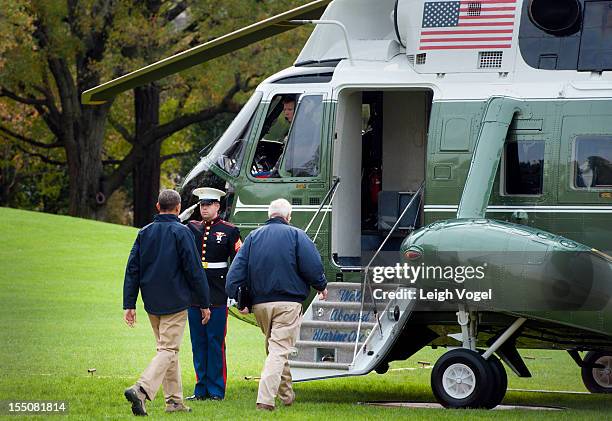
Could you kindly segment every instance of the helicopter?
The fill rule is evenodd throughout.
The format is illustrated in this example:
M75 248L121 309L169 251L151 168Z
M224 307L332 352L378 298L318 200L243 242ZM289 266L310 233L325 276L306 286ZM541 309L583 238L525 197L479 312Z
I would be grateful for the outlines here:
M263 80L224 133L186 177L182 186L183 208L193 208L192 189L205 185L227 189L225 216L245 234L265 223L268 203L281 196L293 203L292 223L305 228L322 254L329 283L329 301L309 300L300 336L289 362L295 382L388 371L390 361L405 360L426 346L448 348L432 369L431 386L438 403L451 408L493 408L503 401L507 388L506 366L519 377L532 376L518 349L566 350L580 368L585 387L593 393L612 393L612 29L612 1L557 0L318 0L236 31L83 92L83 104L102 104L116 95L302 25L316 25L293 66ZM450 278L399 280L401 273L426 273L429 267L454 270ZM466 281L468 272L485 276ZM389 282L379 279L389 269Z

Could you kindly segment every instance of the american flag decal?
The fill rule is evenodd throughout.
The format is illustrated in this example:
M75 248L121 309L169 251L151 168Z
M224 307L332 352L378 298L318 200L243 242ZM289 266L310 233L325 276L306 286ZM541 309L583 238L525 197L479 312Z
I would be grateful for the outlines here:
M469 1L464 0L460 1L445 1L425 2L424 8L419 50L487 49L502 49L511 48L516 12L516 0L485 0Z

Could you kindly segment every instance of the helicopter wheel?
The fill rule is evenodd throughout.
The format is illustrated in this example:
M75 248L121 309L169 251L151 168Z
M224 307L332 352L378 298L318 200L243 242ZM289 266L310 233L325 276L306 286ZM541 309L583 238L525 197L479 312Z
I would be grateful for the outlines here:
M585 386L591 393L612 393L612 353L608 352L601 352L589 351L584 358L584 362L588 365L597 364L603 365L605 368L597 368L583 367L581 370L582 379Z
M486 360L492 372L492 389L490 398L485 407L489 409L493 409L501 403L506 394L508 383L507 373L501 361L496 356L492 355Z
M492 400L493 386L496 382L494 378L494 371L491 364L486 361L476 352L466 349L454 349L443 355L435 364L431 376L431 385L433 393L439 403L447 408L488 408Z

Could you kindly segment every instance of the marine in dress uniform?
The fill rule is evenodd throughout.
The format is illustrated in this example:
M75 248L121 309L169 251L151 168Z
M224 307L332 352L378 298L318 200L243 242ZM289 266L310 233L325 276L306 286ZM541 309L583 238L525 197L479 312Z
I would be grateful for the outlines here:
M202 400L207 399L220 400L224 398L226 385L226 366L225 345L228 311L227 302L228 298L225 292L226 277L228 269L228 259L234 257L242 244L238 228L219 217L220 200L225 194L222 190L210 188L198 188L192 193L200 198L199 204L202 221L190 221L187 225L195 237L196 246L200 252L202 264L208 280L210 292L211 304L210 308L211 314L208 324L202 326L200 310L194 306L188 310L188 317L196 378L196 383L193 395L185 399L189 400Z

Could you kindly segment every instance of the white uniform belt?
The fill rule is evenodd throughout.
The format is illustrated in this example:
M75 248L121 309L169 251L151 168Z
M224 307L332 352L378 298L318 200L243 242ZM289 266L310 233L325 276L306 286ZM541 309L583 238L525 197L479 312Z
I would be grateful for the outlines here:
M227 268L228 266L227 262L202 262L203 266L203 268L208 269L216 269Z

